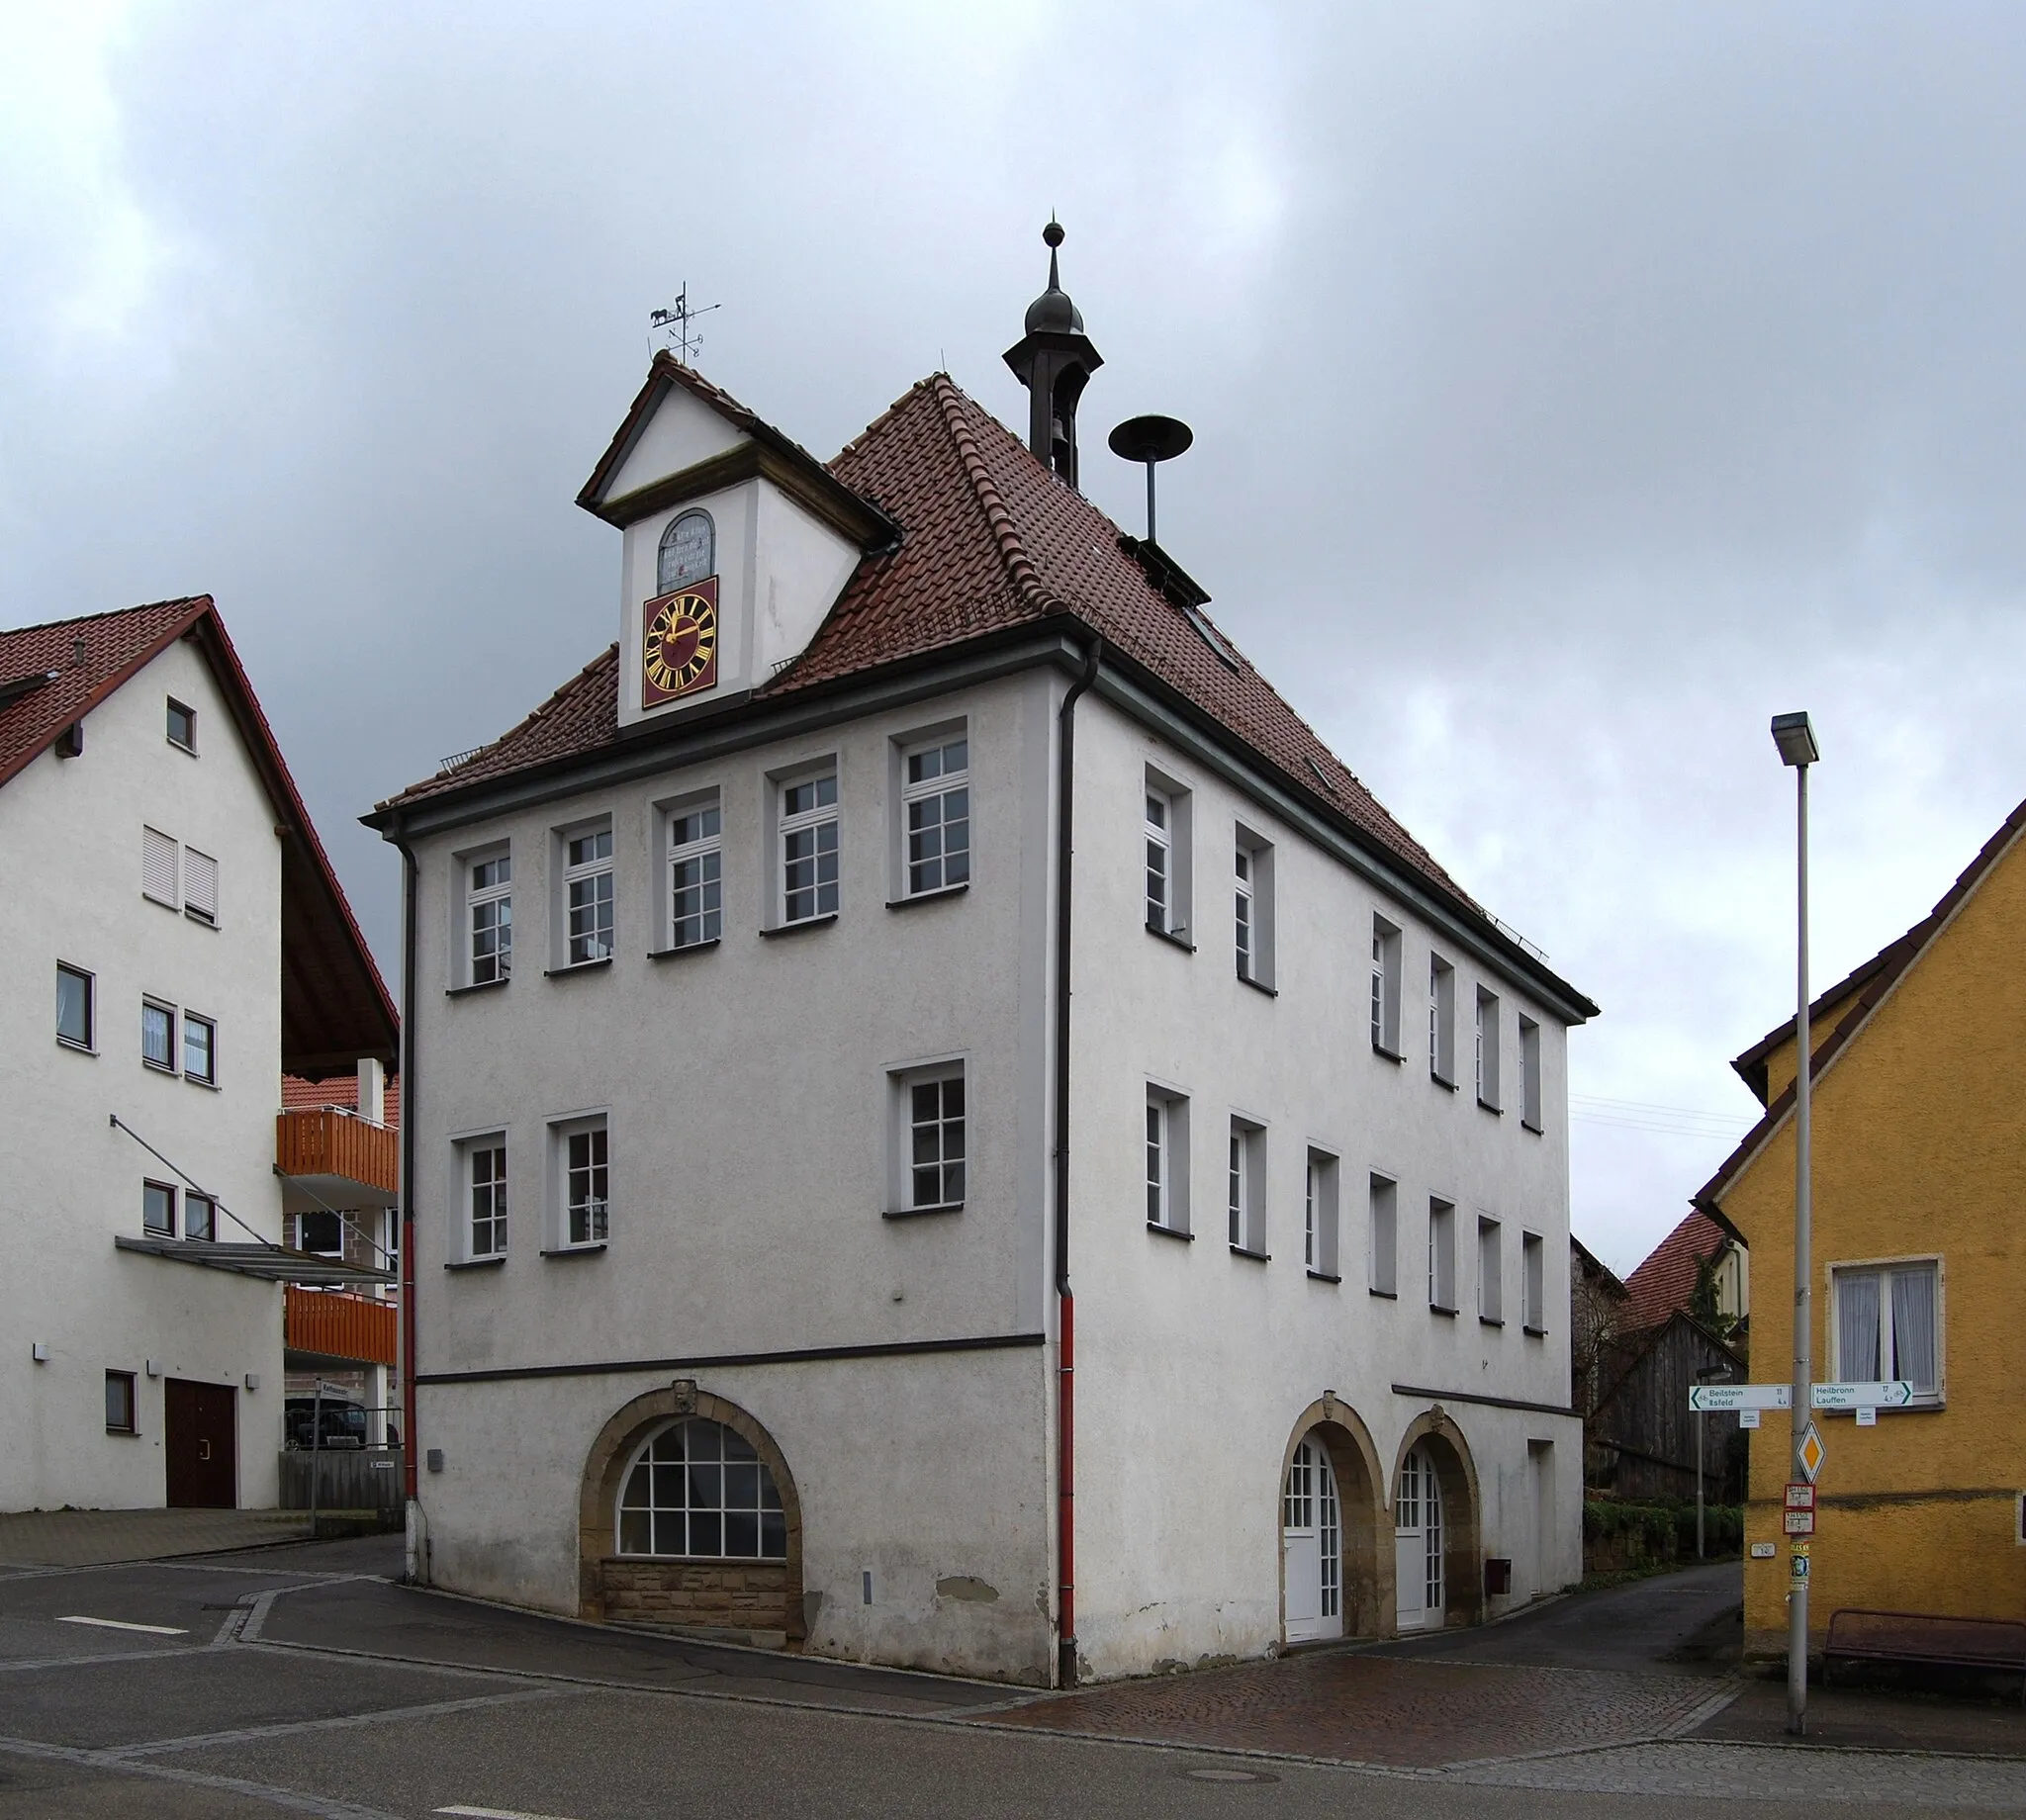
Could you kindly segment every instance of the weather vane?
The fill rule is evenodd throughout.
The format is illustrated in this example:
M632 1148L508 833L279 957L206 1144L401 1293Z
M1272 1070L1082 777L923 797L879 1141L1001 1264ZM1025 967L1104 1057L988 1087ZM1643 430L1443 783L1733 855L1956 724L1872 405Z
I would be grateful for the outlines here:
M686 365L693 366L702 344L701 336L693 326L695 318L721 307L717 304L693 308L688 303L687 280L673 306L652 311L650 317L652 334L660 337L663 345Z

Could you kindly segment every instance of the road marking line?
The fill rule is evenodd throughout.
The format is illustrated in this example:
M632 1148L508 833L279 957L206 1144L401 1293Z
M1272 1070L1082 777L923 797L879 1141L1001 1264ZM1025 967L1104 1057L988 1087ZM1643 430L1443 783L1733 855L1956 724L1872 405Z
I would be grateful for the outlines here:
M536 1814L519 1810L510 1810L465 1805L438 1807L431 1812L440 1815L464 1817L464 1820L565 1820L566 1817Z
M242 1744L328 1730L337 1730L456 1714L522 1702L571 1696L577 1690L539 1685L499 1693L410 1706L160 1739L104 1748L100 1754L109 1760L125 1761L141 1757Z
M187 1635L187 1630L183 1628L107 1619L78 1615L59 1616L55 1621L124 1631L162 1635Z
M0 1753L81 1766L214 1791L235 1793L288 1810L310 1814L321 1820L400 1820L399 1816L339 1798L322 1797L256 1781L168 1766L123 1760L101 1752L11 1737L0 1737Z

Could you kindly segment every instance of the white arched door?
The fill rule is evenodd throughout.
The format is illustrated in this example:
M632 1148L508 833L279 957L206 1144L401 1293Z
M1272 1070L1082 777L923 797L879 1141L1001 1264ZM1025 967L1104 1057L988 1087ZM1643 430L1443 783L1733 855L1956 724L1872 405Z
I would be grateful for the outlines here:
M1343 1633L1341 1594L1341 1526L1337 1487L1327 1449L1317 1440L1304 1440L1296 1446L1283 1490L1283 1538L1286 1639L1290 1642L1340 1637Z
M1444 1613L1443 1549L1441 1496L1432 1461L1423 1447L1415 1447L1402 1464L1395 1501L1397 1626L1400 1630L1441 1627Z

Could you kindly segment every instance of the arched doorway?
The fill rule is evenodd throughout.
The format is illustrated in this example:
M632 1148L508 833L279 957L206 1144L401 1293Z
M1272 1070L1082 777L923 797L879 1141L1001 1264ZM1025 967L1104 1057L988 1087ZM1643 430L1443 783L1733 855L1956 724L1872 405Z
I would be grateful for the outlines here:
M680 1384L635 1398L606 1421L588 1457L580 1498L580 1611L585 1617L747 1632L757 1637L798 1639L804 1636L799 1501L792 1475L773 1438L746 1410L719 1397Z
M1391 1556L1379 1546L1384 1519L1383 1473L1364 1423L1349 1407L1329 1396L1306 1409L1293 1426L1284 1456L1275 1505L1280 1555L1283 1640L1291 1644L1336 1637L1383 1635L1391 1627Z
M1437 1405L1413 1420L1401 1440L1396 1458L1392 1521L1395 1592L1394 1623L1401 1632L1479 1622L1483 1616L1483 1571L1480 1544L1477 1475L1469 1447L1453 1418Z

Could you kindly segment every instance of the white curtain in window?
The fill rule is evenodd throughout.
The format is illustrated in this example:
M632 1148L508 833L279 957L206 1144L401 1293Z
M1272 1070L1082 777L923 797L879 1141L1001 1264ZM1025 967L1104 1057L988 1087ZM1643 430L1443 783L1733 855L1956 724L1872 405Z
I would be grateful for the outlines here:
M1836 1278L1837 1367L1839 1377L1846 1381L1875 1381L1879 1374L1880 1293L1879 1278L1876 1273L1838 1273Z
M1892 1377L1912 1382L1916 1394L1932 1394L1936 1389L1935 1274L1932 1267L1894 1272L1891 1277L1891 1309L1894 1357Z

